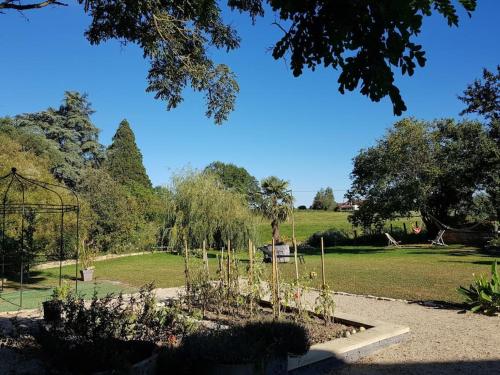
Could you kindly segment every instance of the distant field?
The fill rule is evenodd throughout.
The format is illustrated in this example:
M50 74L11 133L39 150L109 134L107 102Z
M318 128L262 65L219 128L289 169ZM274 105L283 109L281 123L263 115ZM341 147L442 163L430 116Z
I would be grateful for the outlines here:
M355 229L348 220L349 212L344 212L301 210L295 210L294 214L295 218L295 226L296 238L298 242L304 241L314 233L319 231L323 231L334 228L339 230L343 230L349 233L353 233ZM262 243L271 241L271 230L270 223L266 220L262 220L258 227L258 231L259 239ZM398 228L403 229L403 223L406 223L407 229L410 230L415 221L422 222L418 216L410 219L400 219L392 222L393 228ZM284 223L280 226L280 233L287 239L291 239L292 235L292 223L290 219L288 222ZM389 229L391 223L387 223ZM358 235L361 229L358 228Z

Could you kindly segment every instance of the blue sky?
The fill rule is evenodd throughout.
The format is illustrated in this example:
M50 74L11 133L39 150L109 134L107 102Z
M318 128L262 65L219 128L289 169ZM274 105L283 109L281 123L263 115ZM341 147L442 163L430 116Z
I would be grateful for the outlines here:
M144 163L154 184L166 184L173 172L186 166L202 168L215 159L243 166L259 179L274 174L290 181L299 204L310 204L315 191L324 186L332 186L339 201L350 183L349 176L352 166L352 159L360 149L372 145L396 119L388 99L376 104L356 92L340 95L337 91L337 71L320 69L294 78L284 62L273 60L268 50L280 33L271 23L274 19L271 12L254 27L247 16L227 12L226 19L239 29L242 47L228 55L216 53L220 61L229 64L238 76L241 91L237 101L237 107L227 123L219 127L204 116L203 95L186 91L185 100L178 109L167 112L164 104L145 92L148 65L138 48L132 45L122 46L114 41L91 47L82 34L89 22L78 5L65 8L49 8L24 14L12 13L0 15L0 116L43 110L49 106L59 106L64 90L76 90L88 93L95 110L93 121L101 130L101 143L109 144L119 122L126 117L131 124L144 157ZM500 25L498 21L500 2L496 0L481 0L472 20L464 17L459 28L449 28L441 17L436 16L426 20L424 31L419 39L427 53L428 63L412 77L398 77L399 85L409 110L403 115L425 119L457 117L463 105L456 98L473 79L480 76L482 67L493 69L500 61Z

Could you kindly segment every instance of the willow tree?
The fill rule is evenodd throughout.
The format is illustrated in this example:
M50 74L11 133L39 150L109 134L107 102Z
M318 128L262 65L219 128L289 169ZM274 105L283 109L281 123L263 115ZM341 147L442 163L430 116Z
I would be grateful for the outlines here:
M255 239L255 219L246 202L244 195L226 189L214 174L188 171L174 176L172 186L169 240L171 245L175 247L181 247L186 241L190 247L200 247L204 240L211 246L217 245L229 239L233 245L237 247L245 245L249 239Z
M276 243L280 243L281 239L279 229L279 224L287 220L292 210L293 201L293 197L289 188L289 183L274 176L270 176L261 181L262 196L261 213L271 221L272 237Z

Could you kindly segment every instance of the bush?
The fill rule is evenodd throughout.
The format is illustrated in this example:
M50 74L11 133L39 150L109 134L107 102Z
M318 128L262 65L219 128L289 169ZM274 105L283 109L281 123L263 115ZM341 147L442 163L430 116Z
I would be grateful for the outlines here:
M467 288L460 286L458 290L466 299L465 303L467 304L469 310L473 312L483 313L489 315L493 315L500 312L500 278L497 267L497 261L492 263L491 274L491 280L487 280L483 275L476 277L473 283Z
M158 369L160 374L165 373L167 369L174 368L179 369L181 373L202 373L215 364L225 364L229 365L236 364L259 363L265 364L276 358L285 357L289 354L300 355L307 353L311 343L307 331L303 326L290 322L277 322L270 321L264 322L249 323L245 325L211 331L198 332L185 338L181 345L174 350L165 351L160 357Z

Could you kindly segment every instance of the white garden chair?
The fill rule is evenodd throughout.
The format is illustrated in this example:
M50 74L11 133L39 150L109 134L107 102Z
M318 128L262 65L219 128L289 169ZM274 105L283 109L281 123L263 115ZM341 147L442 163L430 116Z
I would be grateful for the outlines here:
M445 232L445 230L440 230L434 240L430 240L432 246L447 246L444 242L443 236Z
M388 233L384 233L388 240L388 245L386 246L391 246L400 247L400 245L401 241L397 241Z

